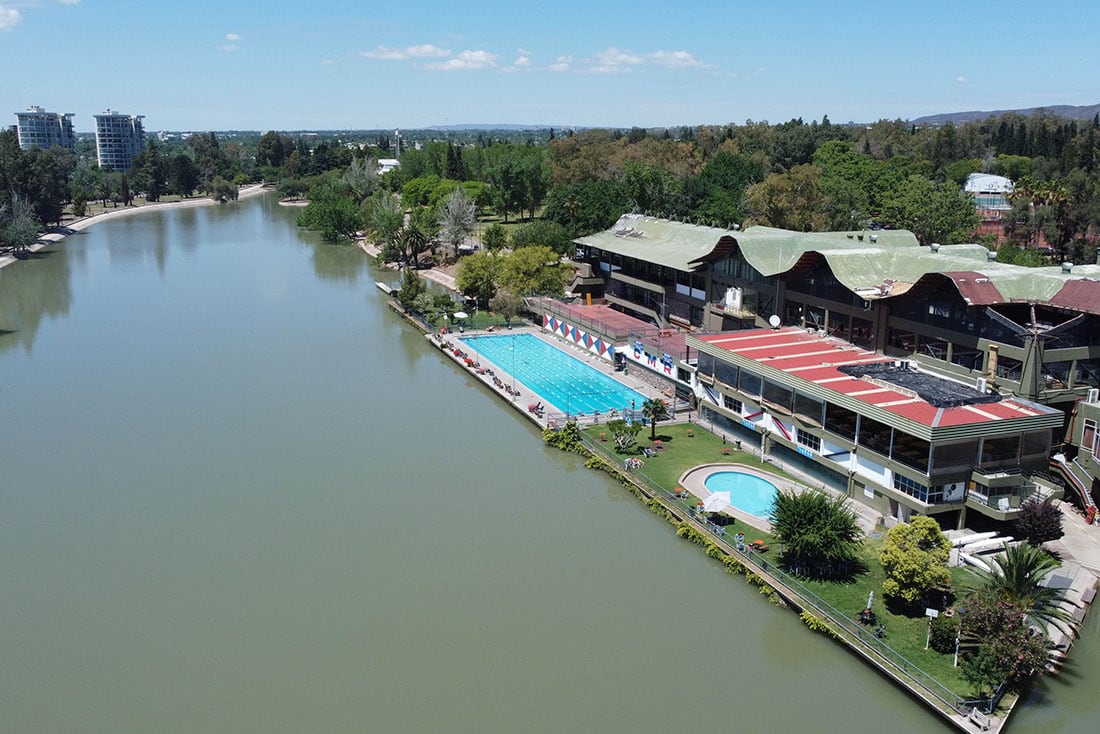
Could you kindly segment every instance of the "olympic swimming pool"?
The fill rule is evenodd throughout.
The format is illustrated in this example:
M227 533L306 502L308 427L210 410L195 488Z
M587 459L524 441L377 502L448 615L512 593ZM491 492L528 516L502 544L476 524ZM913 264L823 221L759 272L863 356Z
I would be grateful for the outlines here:
M461 341L504 372L509 372L521 383L559 411L573 415L596 411L606 413L613 409L620 413L627 412L633 407L639 410L646 399L644 395L617 382L599 371L528 333L463 337Z
M736 471L721 471L710 474L703 482L709 492L730 491L730 504L736 508L757 517L767 518L771 511L774 499L778 493L776 486L764 479L748 473Z

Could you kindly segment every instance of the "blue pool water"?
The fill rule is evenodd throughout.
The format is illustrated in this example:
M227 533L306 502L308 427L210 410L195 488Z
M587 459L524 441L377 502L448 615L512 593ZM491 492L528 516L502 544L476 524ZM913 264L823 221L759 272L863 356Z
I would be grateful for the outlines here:
M516 380L540 396L560 412L572 414L591 413L596 410L605 413L613 409L621 414L630 410L632 400L637 411L647 398L636 391L622 385L596 369L529 334L525 334L464 337L461 341L497 366L501 371L514 373Z
M731 497L730 504L738 509L753 515L766 518L770 514L773 501L778 492L777 488L766 480L747 473L734 471L725 471L712 474L703 481L709 492L729 491Z

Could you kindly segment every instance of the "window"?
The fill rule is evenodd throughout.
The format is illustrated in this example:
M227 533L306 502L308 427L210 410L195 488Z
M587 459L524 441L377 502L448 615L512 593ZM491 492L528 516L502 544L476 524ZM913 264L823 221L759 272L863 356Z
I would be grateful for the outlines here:
M929 490L927 486L900 474L894 474L894 489L913 497L923 502L928 502Z
M1083 426L1082 437L1080 449L1089 453L1096 454L1096 422L1090 419L1084 421Z
M854 440L856 434L857 416L853 411L826 402L825 413L825 429L833 433L846 438Z
M761 389L762 378L746 370L741 370L739 388L742 393L755 399L759 397Z
M815 452L820 453L821 445L821 438L800 428L796 430L797 443L811 449Z
M894 479L894 488L897 490L928 504L935 504L943 502L944 496L944 489L943 485L937 485L930 488L922 483L899 474L895 474Z
M980 467L986 469L1011 468L1019 465L1019 453L1021 438L1018 434L1004 437L986 438L982 440L982 451Z
M732 387L737 387L738 369L736 366L721 360L715 360L715 379Z
M724 407L740 415L742 411L743 406L742 402L728 395L723 395L723 403Z
M823 405L821 401L815 399L796 392L794 400L794 412L799 419L816 426L821 427L823 418Z
M971 440L962 442L943 444L936 444L932 449L932 464L930 473L935 476L941 476L947 474L968 472L974 466L977 459L978 452L977 440Z
M763 391L763 399L766 404L777 411L788 414L791 413L793 405L793 391L788 388L769 381L765 381Z
M715 362L715 358L711 355L701 351L698 352L697 365L697 374L713 378Z

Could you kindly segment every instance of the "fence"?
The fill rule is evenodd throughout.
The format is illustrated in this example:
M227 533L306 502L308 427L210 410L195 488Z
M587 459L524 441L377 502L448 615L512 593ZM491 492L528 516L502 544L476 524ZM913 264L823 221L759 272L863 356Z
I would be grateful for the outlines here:
M797 576L792 575L744 544L731 544L711 526L693 518L699 529L731 555L735 555L747 565L770 577L790 591L796 603L830 624L839 635L892 675L895 679L920 693L928 701L948 714L966 714L975 709L987 714L992 713L1007 687L1007 682L1002 684L991 698L967 699L948 689L914 663L888 645L876 632L865 627L856 620L854 615L840 611L805 586ZM631 479L649 494L662 500L670 508L690 517L671 492L646 475L643 466L626 469ZM606 447L581 433L581 440L586 449L618 466L618 461Z

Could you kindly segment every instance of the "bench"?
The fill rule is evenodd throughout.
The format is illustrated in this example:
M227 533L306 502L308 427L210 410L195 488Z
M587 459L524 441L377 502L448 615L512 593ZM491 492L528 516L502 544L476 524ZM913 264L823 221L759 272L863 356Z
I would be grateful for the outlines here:
M967 717L970 723L972 723L978 727L980 731L988 731L992 728L992 723L989 716L981 712L976 708L972 708L970 713Z

